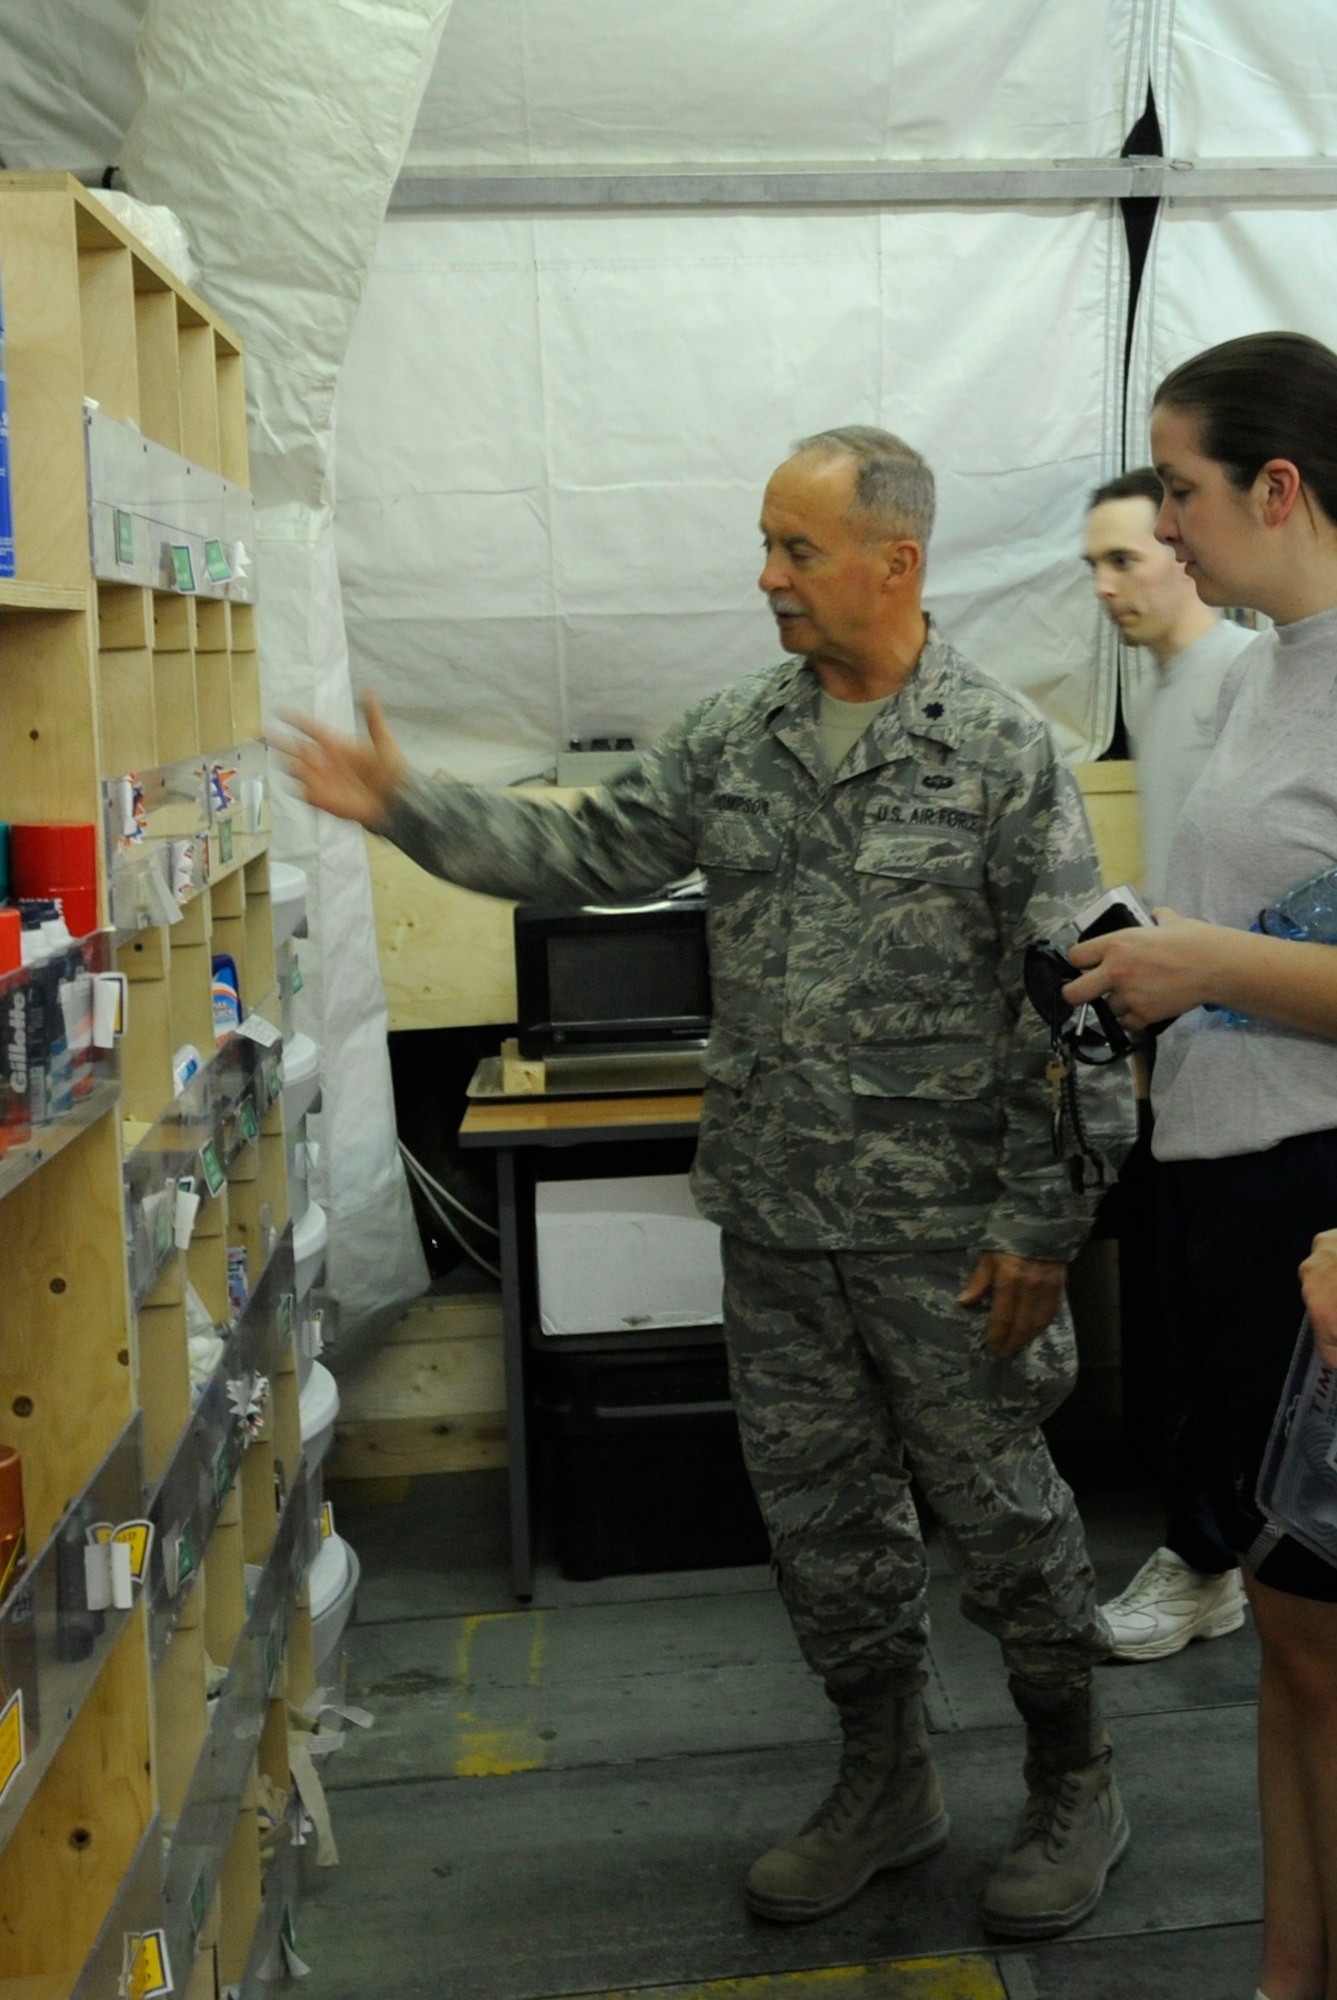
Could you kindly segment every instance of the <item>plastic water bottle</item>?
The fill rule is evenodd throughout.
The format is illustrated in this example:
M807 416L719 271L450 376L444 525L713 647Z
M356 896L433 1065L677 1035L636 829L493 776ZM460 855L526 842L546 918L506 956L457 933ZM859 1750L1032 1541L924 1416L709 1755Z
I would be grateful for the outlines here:
M1328 868L1290 890L1276 905L1267 907L1249 928L1252 933L1297 941L1337 944L1337 868ZM1220 1014L1224 1027L1246 1027L1255 1025L1254 1017L1207 1002L1204 1011Z
M1330 944L1337 944L1337 868L1328 868L1290 891L1276 906L1264 910L1255 928L1270 936Z

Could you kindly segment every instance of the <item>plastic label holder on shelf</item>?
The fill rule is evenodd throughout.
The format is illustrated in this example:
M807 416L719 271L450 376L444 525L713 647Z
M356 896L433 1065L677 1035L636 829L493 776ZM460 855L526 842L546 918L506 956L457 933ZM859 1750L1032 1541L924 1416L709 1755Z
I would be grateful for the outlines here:
M283 1949L282 1940L284 1925L299 1897L300 1881L299 1848L291 1838L280 1840L262 1878L262 1904L244 1976L240 1985L238 2000L268 2000L280 1980L282 1968L276 1961Z
M250 492L145 436L131 423L113 419L97 408L85 408L85 429L93 574L100 580L244 602L255 602L255 505Z
M149 1504L148 1515L155 1528L150 1589L150 1649L155 1664L161 1659L245 1450L246 1435L228 1396L228 1384L244 1377L274 1379L288 1351L294 1320L294 1273L290 1226L281 1236L232 1331Z
M117 934L125 937L144 929L178 922L184 906L216 880L249 862L267 848L270 812L267 746L259 740L210 748L209 754L104 780L102 788L111 919Z
M206 881L216 880L231 868L242 866L267 849L270 826L270 800L267 744L258 739L229 746L211 748L205 760L209 813L204 873Z
M6 1843L89 1694L130 1612L127 1607L89 1611L84 1553L92 1526L99 1523L123 1524L140 1518L143 1508L142 1415L136 1411L82 1491L69 1506L0 1611L0 1678L6 1700L18 1689L24 1694L25 1743L22 1762L0 1794L0 1848Z
M109 1049L90 1045L72 1053L79 1072L70 1109L46 1124L32 1125L30 1138L6 1143L6 1131L0 1126L0 1199L117 1102L120 1089L120 1046L118 1038ZM48 1006L50 982L61 977L61 969L72 970L76 958L81 973L94 977L112 970L111 933L98 930L45 961L0 976L0 1043L7 1039L4 1032L11 1009L20 998L24 1007Z
M163 1892L167 1932L174 1963L184 1968L192 1962L198 1937L194 1913L208 1908L236 1825L238 1804L256 1756L267 1708L286 1649L291 1620L309 1557L310 1523L305 1470L300 1468L291 1485L215 1710L177 1825L169 1837Z
M125 1159L125 1176L131 1296L136 1311L143 1304L175 1250L170 1223L175 1186L187 1175L195 1181L195 1191L208 1200L243 1150L255 1142L260 1125L283 1093L281 1054L260 1045L249 1034L234 1032L192 1078ZM272 989L262 1005L273 1005L277 989Z

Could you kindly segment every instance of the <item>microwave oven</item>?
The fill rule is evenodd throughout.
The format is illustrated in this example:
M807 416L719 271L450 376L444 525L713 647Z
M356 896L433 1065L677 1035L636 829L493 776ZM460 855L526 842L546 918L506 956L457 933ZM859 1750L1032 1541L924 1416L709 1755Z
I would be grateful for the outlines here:
M517 905L514 922L518 1046L521 1056L533 1058L700 1050L709 1034L711 1007L705 896L696 894L611 906Z

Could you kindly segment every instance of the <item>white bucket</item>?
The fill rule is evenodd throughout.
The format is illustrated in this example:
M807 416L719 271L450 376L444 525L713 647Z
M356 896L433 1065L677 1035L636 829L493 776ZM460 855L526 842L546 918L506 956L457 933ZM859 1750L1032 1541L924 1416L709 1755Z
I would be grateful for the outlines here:
M326 1251L329 1233L327 1216L320 1204L311 1201L293 1228L293 1251L295 1263L295 1289L298 1300L304 1298L315 1281Z
M305 916L308 879L305 872L297 866L271 859L270 873L271 912L276 945L292 935Z
M283 1054L283 1098L285 1131L293 1134L299 1122L313 1106L321 1088L319 1046L307 1035L298 1031L285 1044Z
M339 1646L350 1615L360 1579L360 1565L355 1551L335 1533L326 1539L309 1573L314 1666L317 1684L327 1686L337 1683L340 1678L335 1666Z
M326 1455L332 1442L339 1409L339 1395L337 1383L331 1372L318 1361L314 1361L299 1400L301 1432L304 1454L309 1469L318 1466Z

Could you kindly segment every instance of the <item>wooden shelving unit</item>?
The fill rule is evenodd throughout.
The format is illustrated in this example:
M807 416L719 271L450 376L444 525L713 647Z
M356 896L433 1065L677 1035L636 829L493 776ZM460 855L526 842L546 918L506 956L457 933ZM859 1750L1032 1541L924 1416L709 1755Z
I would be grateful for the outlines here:
M23 1454L34 1629L15 1633L12 1597L0 1618L0 1680L28 1674L30 1727L25 1765L0 1798L0 2000L114 1994L126 1964L127 1938L158 1930L169 1953L173 1991L196 2000L254 1990L294 1879L290 1843L266 1836L261 1799L291 1798L285 1716L312 1694L310 1627L302 1584L313 1540L301 1443L293 1333L294 1293L278 1051L263 1024L281 1021L270 910L267 813L250 807L179 805L180 835L197 843L196 881L172 917L117 934L114 955L131 988L119 1081L0 1184L0 1440ZM0 175L0 284L3 288L17 578L0 582L0 821L78 819L100 825L103 923L122 841L104 802L130 773L193 770L260 768L261 707L253 606L238 595L185 593L92 576L85 449L85 401L191 466L244 488L247 478L243 362L236 336L76 183L60 175ZM132 1609L93 1615L80 1596L83 1546L99 1505L153 1521L153 1549ZM233 957L251 1025L214 1052L211 957ZM193 1383L188 1345L188 1287L220 1328L221 1354ZM201 1174L202 1204L186 1249L171 1241L171 1184L186 1170ZM172 1055L188 1042L205 1058L199 1076L178 1096ZM229 1294L229 1251L245 1250L250 1294L240 1312ZM249 1423L237 1410L265 1378Z

